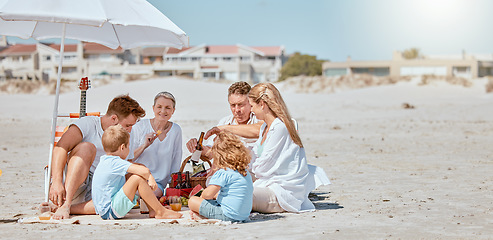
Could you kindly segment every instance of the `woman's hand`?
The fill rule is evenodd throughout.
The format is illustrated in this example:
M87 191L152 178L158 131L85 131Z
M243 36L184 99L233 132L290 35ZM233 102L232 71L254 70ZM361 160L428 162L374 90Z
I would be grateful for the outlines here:
M158 136L156 133L152 132L145 135L144 149L145 148L146 148L151 145Z

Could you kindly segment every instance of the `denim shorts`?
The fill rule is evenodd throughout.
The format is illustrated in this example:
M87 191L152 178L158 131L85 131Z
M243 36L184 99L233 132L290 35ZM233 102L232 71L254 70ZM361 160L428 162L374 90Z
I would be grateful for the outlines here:
M165 195L164 186L161 184L157 182L156 181L157 186L161 191L163 194L164 195Z
M199 214L204 217L211 219L216 219L224 221L238 222L242 222L244 221L237 220L230 218L225 215L224 214L220 204L218 204L216 200L215 200L209 199L211 200L203 200L200 206L199 210Z

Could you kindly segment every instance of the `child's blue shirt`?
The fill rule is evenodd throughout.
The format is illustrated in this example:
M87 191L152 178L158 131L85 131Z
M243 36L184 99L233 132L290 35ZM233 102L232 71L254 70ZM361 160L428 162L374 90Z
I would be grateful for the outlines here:
M220 191L216 200L220 204L223 211L223 214L230 218L238 220L247 220L252 209L253 187L252 179L247 170L247 176L244 176L239 173L228 168L228 170L220 169L214 173L209 182L209 185L217 185L221 187Z
M122 188L126 181L125 176L129 167L132 163L124 160L117 156L103 155L94 173L92 184L92 198L96 212L96 213L100 215L104 215L111 208L111 204L112 196L118 192Z

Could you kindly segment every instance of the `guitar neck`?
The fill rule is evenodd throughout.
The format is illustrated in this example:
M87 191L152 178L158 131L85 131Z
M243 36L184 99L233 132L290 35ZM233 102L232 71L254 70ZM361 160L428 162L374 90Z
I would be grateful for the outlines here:
M80 107L80 118L86 116L86 90L82 90L81 92Z

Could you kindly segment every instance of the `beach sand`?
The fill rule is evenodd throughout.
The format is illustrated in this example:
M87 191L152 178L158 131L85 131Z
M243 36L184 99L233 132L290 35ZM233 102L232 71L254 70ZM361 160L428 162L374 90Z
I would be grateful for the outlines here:
M125 223L101 225L77 224L21 224L14 220L36 215L38 204L44 200L44 183L43 168L47 163L54 95L0 94L0 168L3 172L0 178L0 239L79 238L126 238L217 239L378 239L390 238L411 239L493 239L493 103L493 94L485 94L485 80L474 80L474 86L466 87L437 82L422 86L415 81L401 82L397 84L343 91L330 94L295 93L292 88L278 84L293 117L298 120L300 134L305 147L309 163L322 167L332 181L331 185L322 187L312 192L311 199L318 210L305 213L253 214L250 223L223 225L192 225L156 223L152 224ZM128 93L144 107L148 117L154 117L151 108L154 95L159 91L170 91L177 99L176 113L171 120L182 126L184 142L215 125L218 120L229 113L227 98L228 84L165 78L107 85L87 90L88 111L105 111L109 101L118 94ZM59 112L79 112L79 91L61 94ZM66 124L68 120L60 120L60 124ZM184 157L188 154L184 146Z

